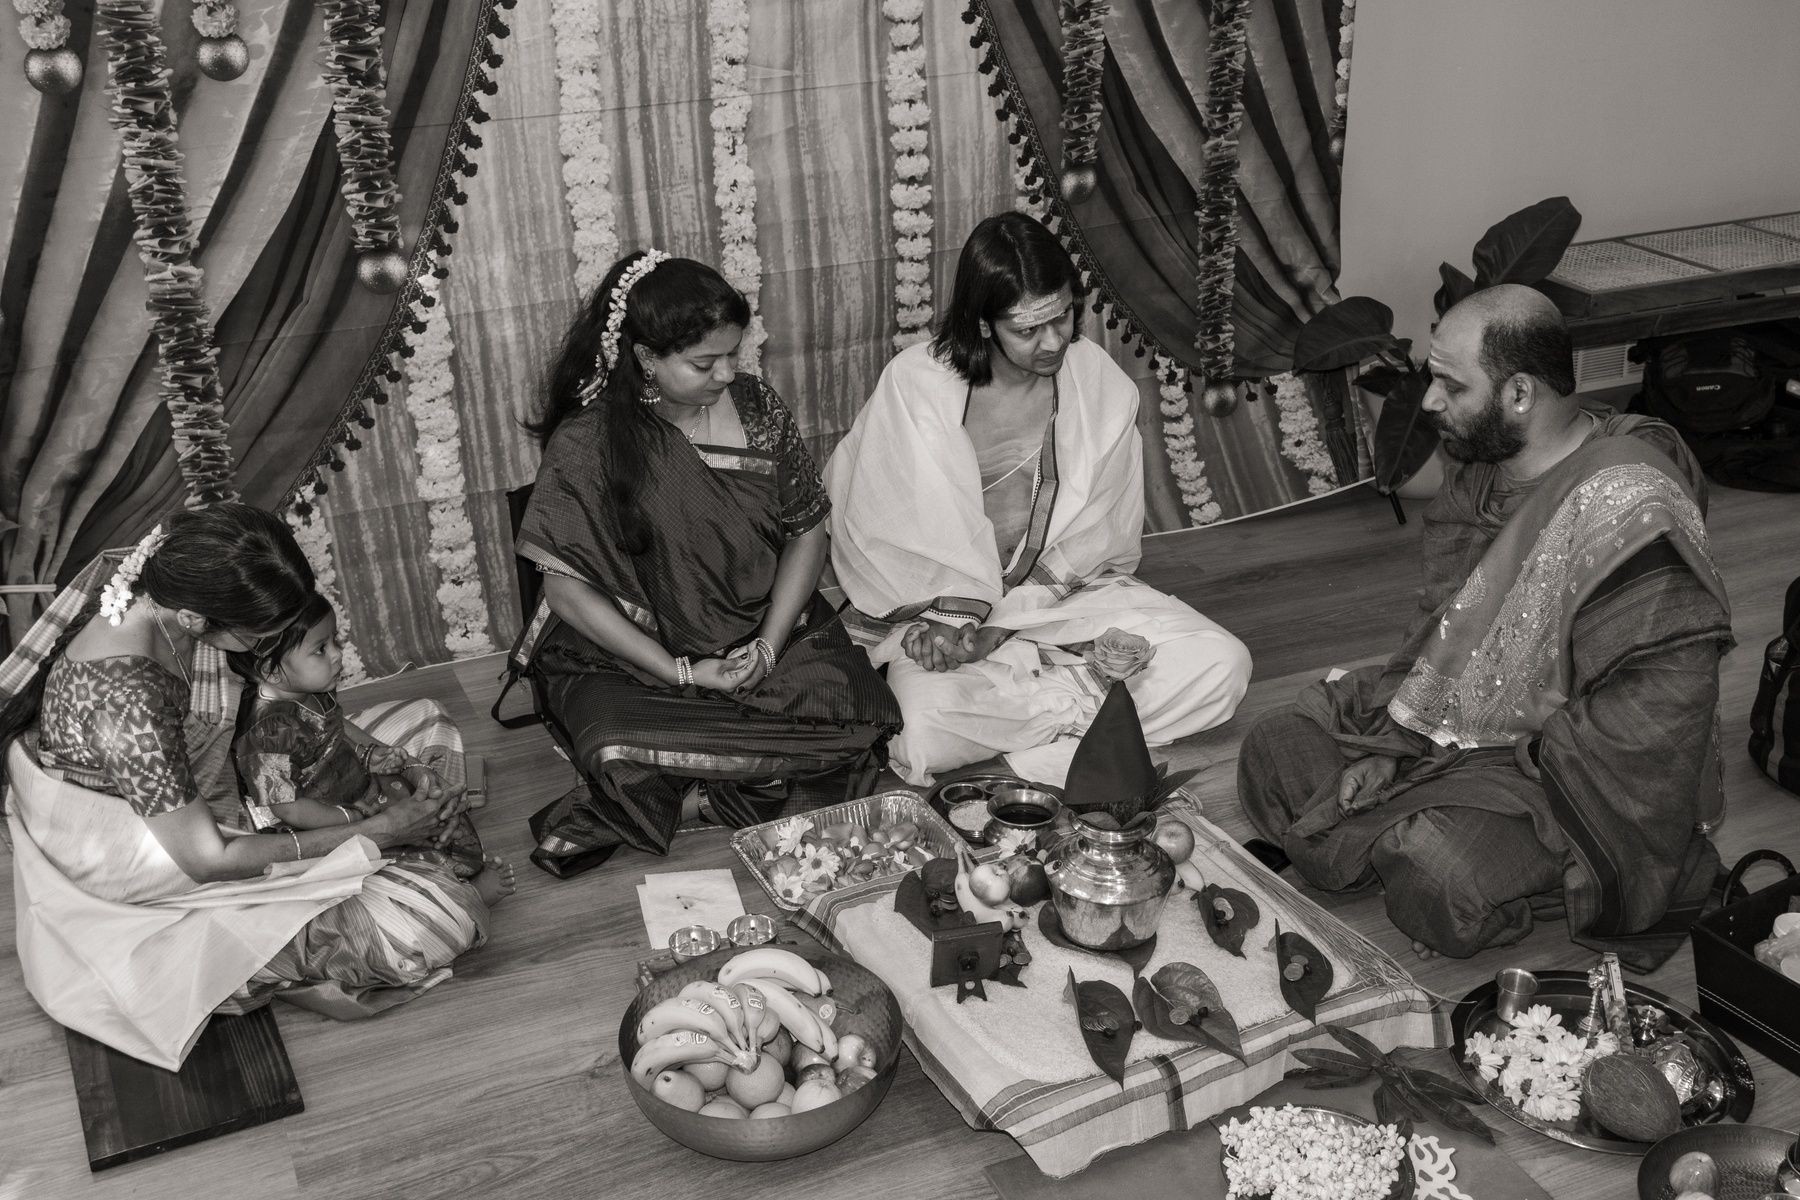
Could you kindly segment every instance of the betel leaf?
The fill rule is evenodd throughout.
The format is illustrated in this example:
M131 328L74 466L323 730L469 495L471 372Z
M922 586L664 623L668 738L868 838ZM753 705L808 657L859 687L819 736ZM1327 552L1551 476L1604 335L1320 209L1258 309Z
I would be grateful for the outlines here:
M1420 470L1431 457L1439 443L1439 436L1422 407L1431 379L1429 372L1420 366L1402 375L1388 392L1376 425L1373 454L1377 489L1384 494L1391 494Z
M1216 944L1237 957L1244 957L1242 946L1246 935L1260 921L1260 911L1254 900L1241 891L1209 884L1201 889L1196 900L1206 930Z
M1166 1014L1170 1022L1178 1026L1197 1028L1205 1040L1244 1062L1240 1033L1235 1020L1225 1008L1216 986L1199 968L1184 962L1172 962L1160 967L1149 980L1153 995L1167 1005Z
M1389 1060L1375 1044L1361 1034L1345 1026L1333 1024L1325 1027L1326 1032L1352 1053L1354 1057L1373 1068L1379 1068L1387 1065Z
M1294 343L1292 369L1296 371L1319 371L1340 369L1357 363L1395 345L1392 309L1371 297L1353 296L1328 306L1308 320L1298 333Z
M1441 284L1433 298L1435 312L1441 317L1451 308L1477 290L1475 282L1459 269L1447 262L1442 262L1439 269Z
M1070 970L1065 997L1076 1010L1081 1033L1091 1058L1100 1069L1122 1087L1126 1060L1137 1023L1131 1003L1120 989L1108 982L1099 980L1078 981Z
M1501 283L1536 284L1554 271L1580 227L1582 216L1565 195L1547 199L1513 213L1489 228L1475 245L1472 256L1477 286L1486 287Z
M1172 1006L1145 977L1137 976L1134 987L1135 1003L1144 1028L1156 1036L1173 1041L1186 1041L1209 1046L1243 1062L1241 1038L1234 1019L1222 1009L1206 1010L1184 1022L1174 1021Z
M1317 1005L1329 993L1334 977L1334 970L1328 958L1306 938L1298 934L1282 931L1277 921L1273 946L1276 958L1276 969L1282 995L1292 1010L1315 1022Z

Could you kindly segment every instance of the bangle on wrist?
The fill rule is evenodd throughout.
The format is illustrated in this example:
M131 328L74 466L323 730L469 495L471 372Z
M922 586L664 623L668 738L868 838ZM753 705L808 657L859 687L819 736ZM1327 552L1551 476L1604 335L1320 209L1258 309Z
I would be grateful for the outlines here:
M694 682L694 678L692 666L688 656L677 656L674 660L676 671L676 685L682 687L691 686Z
M300 840L297 831L290 830L289 835L293 841L295 852L295 856L294 861L299 861L304 857L301 846Z
M355 818L351 809L346 806L340 805L336 806L343 815L344 822L347 826L355 824Z
M775 665L776 655L771 643L765 637L759 636L750 644L762 660L764 664L765 675L772 672Z

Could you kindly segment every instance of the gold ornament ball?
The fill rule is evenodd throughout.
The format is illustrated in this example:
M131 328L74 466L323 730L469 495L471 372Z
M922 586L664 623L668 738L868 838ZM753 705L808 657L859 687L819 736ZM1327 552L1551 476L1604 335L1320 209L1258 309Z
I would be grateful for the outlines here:
M399 291L407 281L409 269L406 259L396 250L365 251L359 255L357 272L360 283L372 291L383 294L389 294Z
M49 95L59 95L71 92L80 87L84 74L83 59L67 46L53 50L32 50L27 53L25 61L25 73L29 83L40 92Z
M1202 396L1202 403L1205 410L1211 417L1220 418L1230 416L1238 408L1240 399L1238 386L1234 383L1217 383L1206 386Z
M1065 168L1061 174L1060 187L1064 199L1069 203L1074 204L1083 202L1092 196L1098 185L1098 170L1093 164L1083 164Z
M244 73L250 62L249 48L240 36L233 34L220 38L202 37L196 55L197 63L201 72L210 78L219 81L228 81L236 79Z

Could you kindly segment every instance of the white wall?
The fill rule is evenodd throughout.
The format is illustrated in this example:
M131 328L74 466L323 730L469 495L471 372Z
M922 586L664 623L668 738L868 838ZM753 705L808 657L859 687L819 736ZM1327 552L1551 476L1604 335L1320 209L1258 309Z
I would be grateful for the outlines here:
M1370 294L1395 309L1397 330L1424 351L1440 260L1469 271L1469 251L1484 229L1505 214L1550 195L1567 194L1584 216L1579 240L1800 209L1800 0L1362 0L1357 4L1344 172L1341 295Z

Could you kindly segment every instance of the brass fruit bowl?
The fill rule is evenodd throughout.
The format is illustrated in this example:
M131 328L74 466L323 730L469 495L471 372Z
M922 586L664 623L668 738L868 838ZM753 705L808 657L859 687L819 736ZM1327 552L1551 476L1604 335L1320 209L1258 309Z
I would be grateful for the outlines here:
M667 1103L636 1083L628 1069L637 1052L636 1029L642 1013L694 981L716 979L721 968L748 947L730 947L690 960L661 975L643 988L623 1016L619 1033L620 1058L628 1090L644 1116L670 1139L708 1156L739 1161L773 1161L806 1155L838 1140L860 1125L879 1105L891 1086L900 1050L903 1022L897 1001L877 976L854 962L814 946L785 947L825 971L832 983L831 997L845 1010L835 1024L840 1036L853 1032L865 1038L877 1058L876 1078L836 1102L792 1116L760 1119L732 1119L699 1115Z

